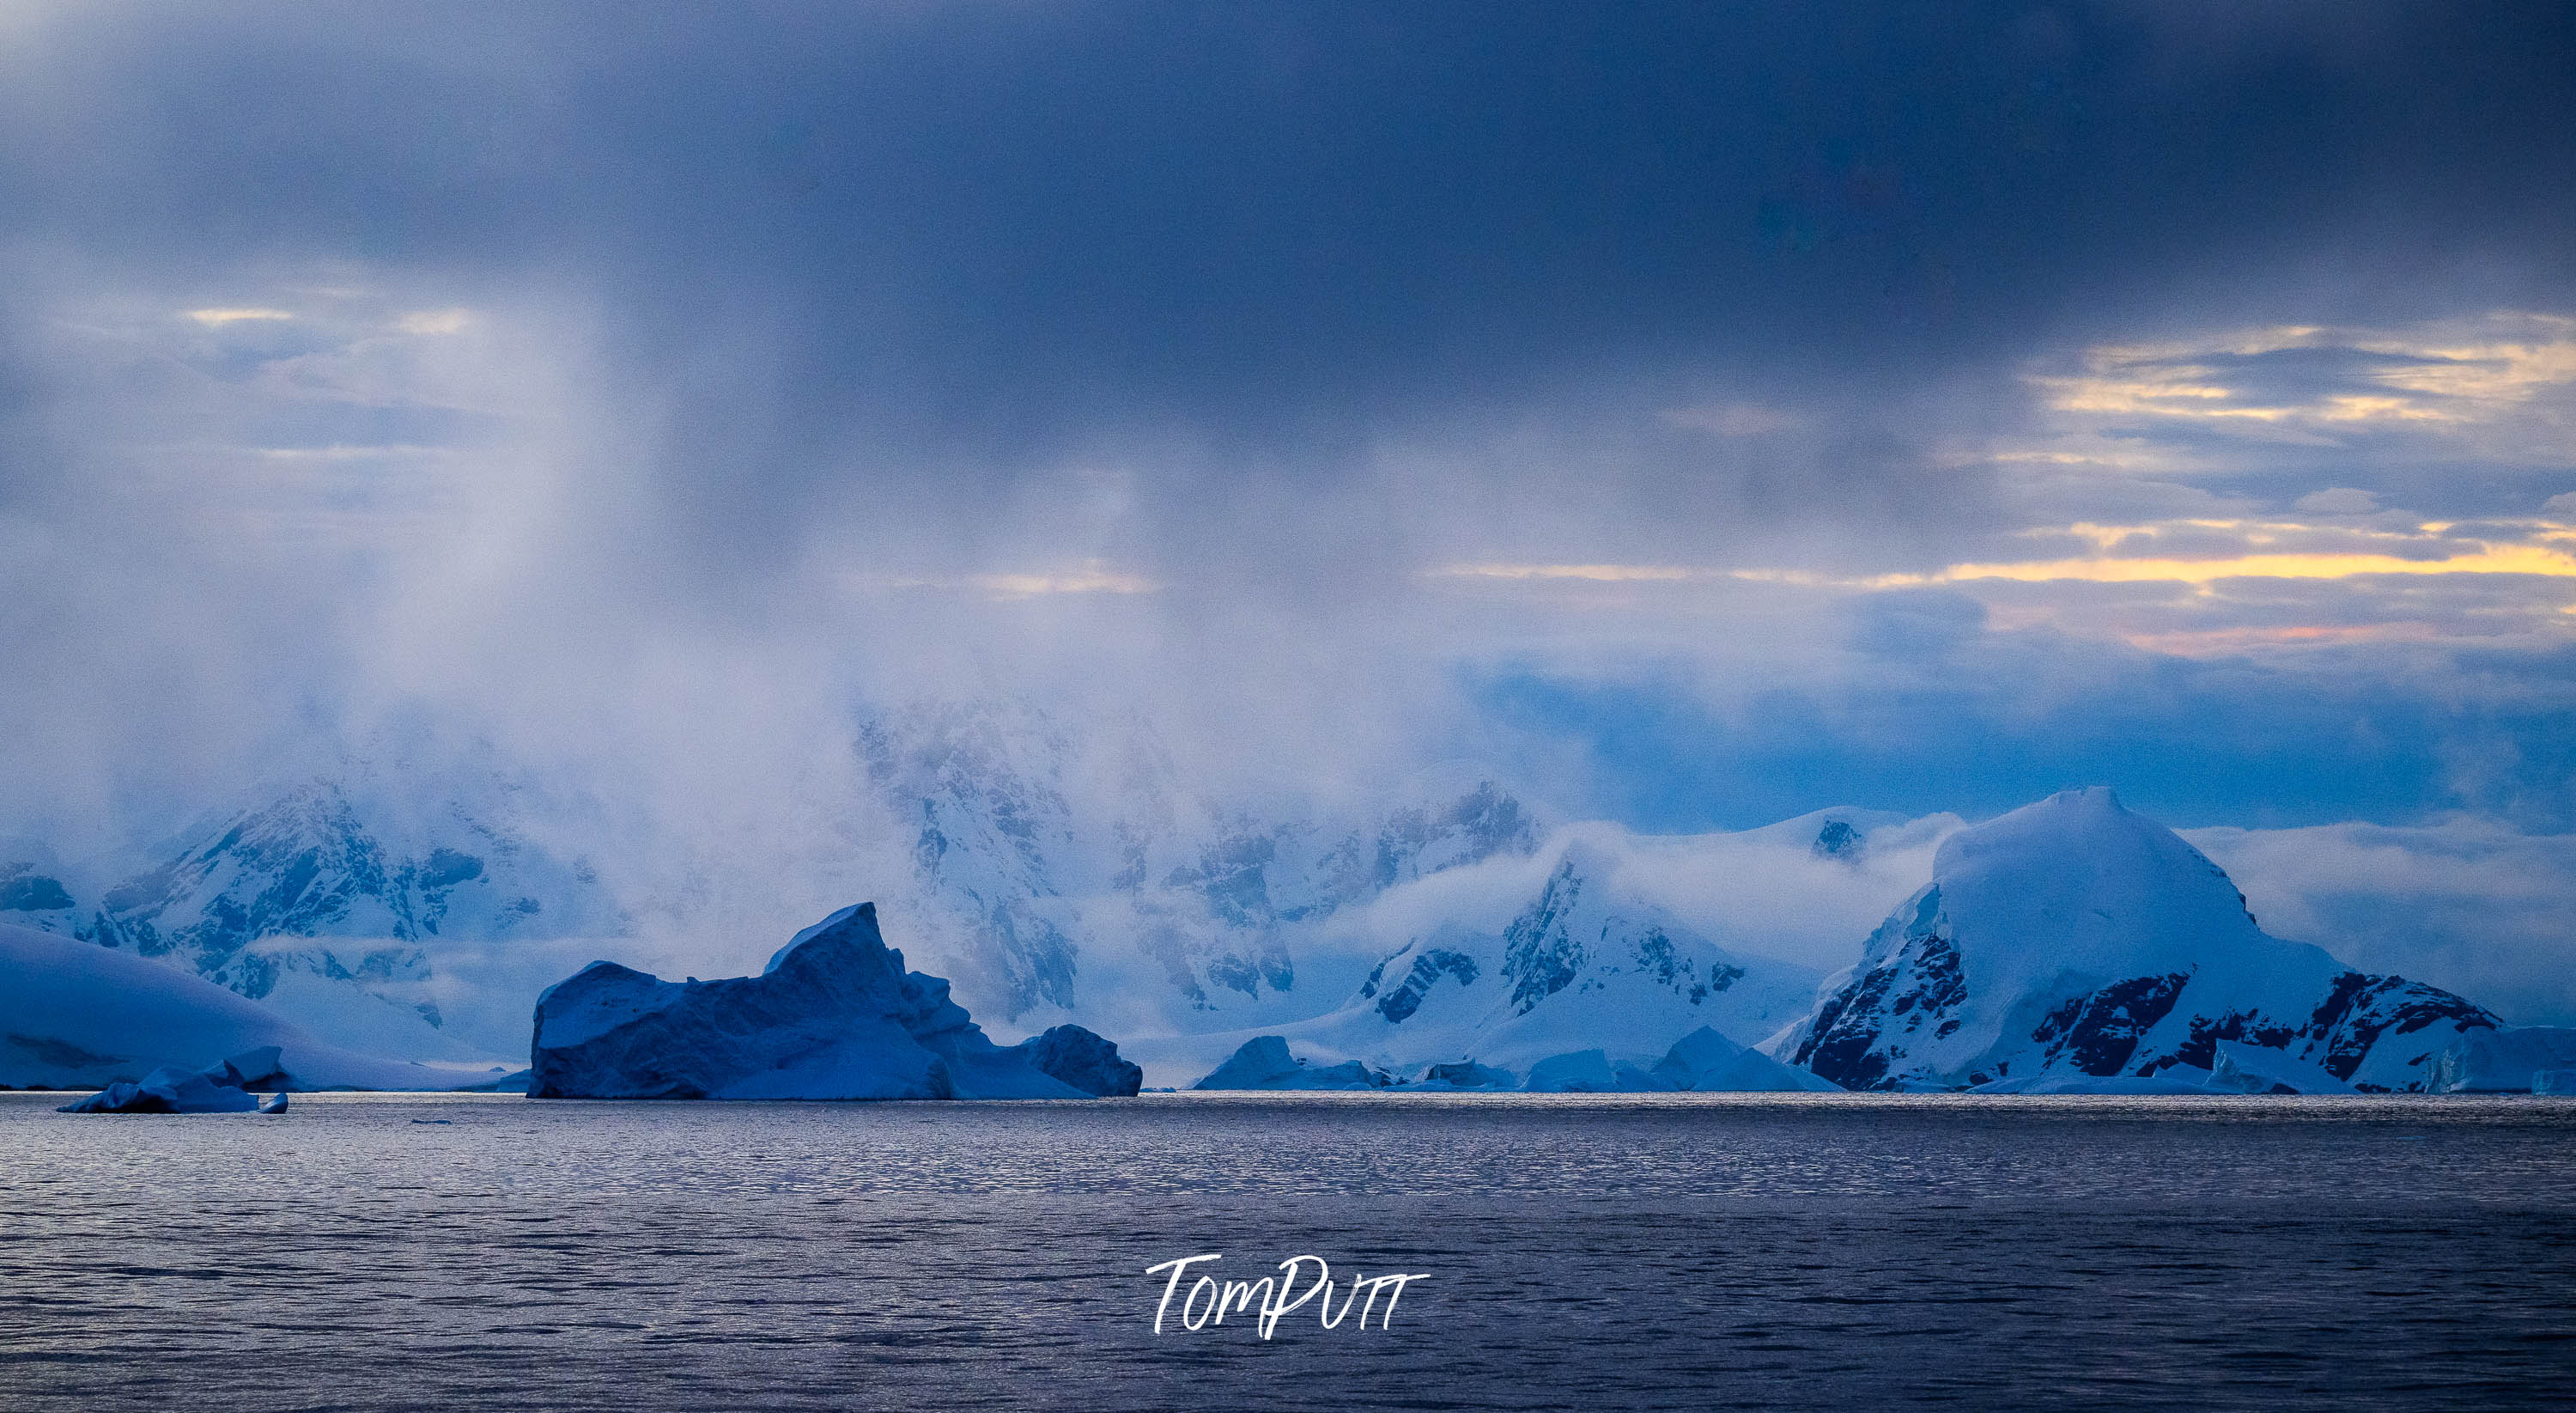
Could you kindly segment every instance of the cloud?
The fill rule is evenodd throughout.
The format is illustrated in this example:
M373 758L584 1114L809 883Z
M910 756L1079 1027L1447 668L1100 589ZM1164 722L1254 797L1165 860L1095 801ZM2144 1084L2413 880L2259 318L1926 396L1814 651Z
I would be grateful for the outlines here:
M2102 345L2084 353L2082 374L2031 377L2053 408L2065 412L2322 427L2332 424L2382 422L2461 425L2494 421L2523 404L2576 383L2576 319L2545 313L2517 313L2396 330L2332 329L2308 326L2243 331L2185 343L2141 346Z
M2370 491L2353 488L2334 488L2302 495L2294 503L2294 508L2304 513L2340 515L2364 515L2374 513L2380 509L2376 495Z
M2564 577L2576 574L2576 557L2548 545L2481 545L2473 551L2428 561L2385 554L2252 554L2210 559L2112 557L1995 564L1964 564L1947 567L1933 580L2015 579L2029 581L2156 582L2200 583L2235 578L2344 578L2361 575L2404 574L2507 574Z
M1608 583L1651 581L1680 582L1703 576L1707 571L1664 565L1480 563L1444 565L1425 572L1428 578L1443 579L1574 580Z
M2475 819L2454 819L2407 829L2341 824L2290 830L2202 829L2187 836L2228 870L2269 932L2321 944L2352 965L2376 972L2396 972L2464 994L2517 1024L2576 1025L2576 944L2565 923L2576 905L2576 835L2523 835Z
M435 335L452 334L462 331L472 323L474 316L472 311L461 309L408 312L396 320L396 326L401 332L417 335Z
M1807 425L1800 417L1788 411L1752 403L1737 403L1727 405L1692 407L1668 410L1661 414L1664 420L1676 426L1693 428L1729 437L1753 437L1793 430Z
M294 319L294 315L285 311L263 308L209 308L189 311L187 317L208 328L219 328L225 325L245 321L284 321Z
M1059 594L1151 594L1161 592L1164 586L1143 576L1122 572L1096 560L1065 571L984 573L952 578L925 578L854 573L844 578L855 587L867 590L935 589L942 590L972 590L994 600L1003 601Z

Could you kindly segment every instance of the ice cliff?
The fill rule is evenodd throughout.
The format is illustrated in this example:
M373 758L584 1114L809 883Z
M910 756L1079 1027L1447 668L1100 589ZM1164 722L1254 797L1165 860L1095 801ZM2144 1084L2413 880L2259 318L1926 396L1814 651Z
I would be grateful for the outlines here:
M947 981L904 968L902 955L883 943L873 903L840 911L796 936L758 976L674 983L602 960L546 990L536 1005L530 1097L674 1099L1068 1099L1137 1092L1142 1073L1117 1057L1115 1046L1078 1026L1061 1026L1017 1046L998 1046L950 998Z
M2563 1081L2544 1077L2576 1070L2576 1027L2517 1027L2464 1033L2437 1053L2428 1069L2426 1088L2435 1093L2514 1093L2567 1092Z

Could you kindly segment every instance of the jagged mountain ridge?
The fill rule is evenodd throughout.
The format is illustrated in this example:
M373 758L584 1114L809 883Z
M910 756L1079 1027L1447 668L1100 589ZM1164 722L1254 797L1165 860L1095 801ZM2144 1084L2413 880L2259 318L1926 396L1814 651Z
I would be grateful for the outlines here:
M1472 1062L1523 1070L1539 1059L1573 1050L1600 1048L1650 1063L1680 1037L1706 1025L1742 1044L1761 1042L1808 1012L1820 974L1810 968L1724 948L1655 900L1634 875L1636 859L1675 842L1642 840L1614 827L1594 824L1558 830L1527 859L1506 857L1390 895L1381 909L1404 916L1359 922L1394 927L1401 939L1333 1012L1283 1029L1291 1039L1395 1073L1412 1074L1432 1064ZM1415 897L1429 890L1456 897Z
M867 722L858 733L872 788L918 825L912 856L929 923L949 928L948 951L962 954L986 1004L1009 1020L1051 1011L1074 1015L1106 999L1089 981L1106 973L1084 966L1085 952L1120 952L1119 984L1149 975L1191 1011L1216 1012L1296 992L1298 939L1337 913L1421 876L1535 847L1538 823L1519 798L1487 779L1364 808L1351 819L1286 801L1255 807L1191 798L1156 738L1141 726L1088 742L1033 709L1010 703L922 705Z
M2464 1032L2503 1023L2467 999L2397 976L2371 976L2346 967L2321 949L2264 934L2226 873L2170 831L2126 810L2108 789L2069 791L1953 836L1940 847L1933 879L1870 936L1860 964L1828 984L1813 1014L1774 1045L1774 1054L1850 1089L1950 1088L2047 1075L2132 1076L2212 1068L2218 1041L2241 1041L2284 1052L2368 1091L2420 1089L2436 1052Z
M557 860L472 802L449 798L424 816L382 805L383 781L365 795L327 777L294 784L259 804L207 817L137 860L104 860L91 871L114 881L78 891L61 887L60 907L11 915L31 925L178 967L253 1000L272 1002L334 1043L434 1059L492 1052L493 1045L441 1038L448 1023L431 986L440 943L491 942L614 931L622 924L586 862Z

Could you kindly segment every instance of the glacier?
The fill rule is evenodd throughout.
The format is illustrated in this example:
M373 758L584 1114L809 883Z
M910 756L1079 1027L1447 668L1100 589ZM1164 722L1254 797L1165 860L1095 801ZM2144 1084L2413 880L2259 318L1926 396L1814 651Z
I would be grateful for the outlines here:
M2396 976L2358 973L2319 948L2266 935L2222 870L2169 830L2127 810L2107 788L2071 790L1948 837L1936 854L1933 879L1869 936L1861 962L1828 982L1813 1014L1770 1043L1771 1054L1851 1089L1967 1088L2052 1075L2151 1079L2170 1070L2219 1071L2223 1044L2278 1053L2277 1062L2230 1050L2239 1075L2295 1063L2337 1087L2379 1092L2425 1089L2434 1057L2462 1035L2504 1024L2465 998Z
M1817 972L1760 958L1793 932L1806 952L1848 935L1811 885L1869 900L1870 917L1904 894L1929 851L1923 822L1845 808L1733 836L1653 840L1603 825L1555 826L1490 770L1458 761L1343 795L1194 795L1150 729L1078 730L1023 701L925 702L860 714L844 772L798 818L876 851L804 863L793 893L821 898L867 886L961 1002L1018 1036L1069 1023L1117 1034L1163 1085L1186 1082L1249 1038L1351 1010L1344 1034L1296 1038L1383 1069L1481 1061L1517 1067L1596 1041L1650 1056L1702 1022L1755 1041L1794 1018ZM752 961L708 940L777 904L741 853L696 855L608 802L549 788L484 745L445 750L395 738L291 774L160 842L67 868L40 846L0 845L0 915L213 980L286 1016L309 1035L352 1052L450 1064L521 1054L535 996L594 956L669 974L713 961L727 975ZM1455 984L1459 968L1418 974L1428 952L1445 951L1438 911L1489 950L1515 942L1521 955L1486 967L1529 964L1544 1005L1507 1035L1460 1033L1454 996L1437 995L1400 1029L1381 1020L1413 991ZM1646 1006L1633 1027L1587 1038L1587 1019L1620 1015L1611 993L1634 988ZM1580 893L1575 925L1613 911L1619 935L1578 935L1544 916ZM1393 997L1361 996L1372 972L1409 945ZM1676 974L1649 996L1633 974L1649 964ZM1689 1004L1708 971L1734 994ZM1575 870L1548 887L1576 840Z
M2250 1045L2239 1041L2221 1040L2213 1042L2214 1061L2206 1088L2252 1094L2292 1094L2305 1095L2348 1094L2357 1092L2355 1087L2318 1065L2291 1055L2281 1049Z
M946 980L905 969L902 954L884 944L873 902L843 909L795 936L758 976L674 983L604 960L545 990L537 1003L529 1093L532 1098L914 1100L935 1099L1077 1099L1137 1093L1142 1071L1118 1058L1114 1045L1078 1027L1060 1027L1013 1047L997 1045L950 996Z

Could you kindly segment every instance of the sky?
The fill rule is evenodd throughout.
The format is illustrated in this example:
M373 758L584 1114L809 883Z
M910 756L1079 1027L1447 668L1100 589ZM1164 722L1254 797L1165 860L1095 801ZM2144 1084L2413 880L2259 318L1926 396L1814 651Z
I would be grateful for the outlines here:
M2101 783L2168 824L2326 841L2474 840L2518 886L2576 898L2557 838L2576 830L2576 195L2576 15L2555 4L897 4L826 6L99 4L0 4L0 735L0 833L101 839L201 805L298 750L421 719L708 817L754 810L845 735L853 703L1004 694L1089 719L1142 714L1209 789L1375 780L1449 759L1489 763L1576 815L1658 832L1750 827L1834 803L1982 818L2066 786Z

